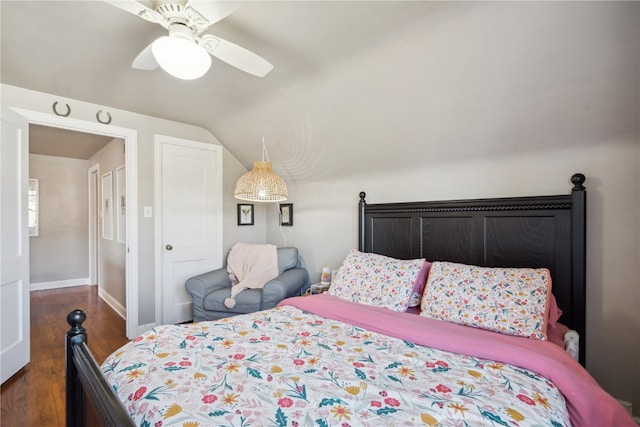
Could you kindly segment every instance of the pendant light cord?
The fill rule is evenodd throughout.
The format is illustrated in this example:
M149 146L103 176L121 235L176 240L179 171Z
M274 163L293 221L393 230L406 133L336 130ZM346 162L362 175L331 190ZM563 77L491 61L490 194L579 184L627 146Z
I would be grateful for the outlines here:
M277 205L278 209L278 219L280 232L282 236L283 240L283 247L286 247L287 245L287 241L286 236L284 232L280 215L281 210L280 208L280 204L278 201Z
M268 153L266 148L265 139L263 135L262 140L262 146L263 150L262 155L262 159L264 162L266 157L266 161L269 162Z

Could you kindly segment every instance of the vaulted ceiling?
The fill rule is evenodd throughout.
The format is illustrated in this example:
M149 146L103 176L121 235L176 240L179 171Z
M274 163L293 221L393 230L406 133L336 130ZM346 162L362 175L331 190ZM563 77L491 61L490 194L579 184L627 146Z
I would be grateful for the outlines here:
M378 44L412 20L435 7L424 3L408 4L349 2L246 2L231 15L211 27L208 32L223 37L256 53L274 64L274 70L264 78L254 77L215 59L211 70L203 78L193 81L178 80L159 69L152 72L131 69L131 63L138 53L154 39L167 33L161 26L145 21L101 1L3 1L2 6L2 82L13 85L199 126L208 129L247 166L261 154L260 141L264 135L271 156L274 160L295 146L311 142L295 140L299 135L279 134L277 128L285 125L287 132L304 129L305 123L293 114L298 107L295 103L269 118L259 111L260 104L274 96L292 91L296 98L303 96L301 82L310 80L349 57ZM287 147L279 140L292 137ZM339 103L341 99L327 99L322 102ZM240 128L227 123L244 123Z
M247 168L261 155L260 142L264 135L274 167L290 179L315 179L330 174L412 166L492 155L521 155L547 147L596 143L603 133L633 131L638 119L617 106L619 99L637 96L627 90L630 77L637 81L636 56L624 54L637 48L637 5L610 7L603 2L262 1L245 3L228 17L213 25L208 32L243 46L270 61L276 68L264 78L254 77L215 59L211 70L201 80L181 81L158 69L152 72L131 69L131 62L142 49L166 31L160 26L141 19L101 1L0 1L1 20L1 82L16 86L199 126L211 131ZM604 92L600 75L616 75ZM592 119L604 114L611 119L605 122Z

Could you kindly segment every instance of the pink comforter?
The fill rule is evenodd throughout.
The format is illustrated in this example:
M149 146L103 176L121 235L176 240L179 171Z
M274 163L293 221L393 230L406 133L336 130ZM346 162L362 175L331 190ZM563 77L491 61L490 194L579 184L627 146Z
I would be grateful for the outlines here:
M571 421L574 426L595 426L638 427L621 405L600 387L587 371L559 347L549 342L520 337L510 336L431 319L413 314L399 313L349 302L324 294L311 297L299 297L286 299L280 305L290 305L318 315L356 325L368 330L392 336L418 344L510 364L532 370L551 380L565 396Z

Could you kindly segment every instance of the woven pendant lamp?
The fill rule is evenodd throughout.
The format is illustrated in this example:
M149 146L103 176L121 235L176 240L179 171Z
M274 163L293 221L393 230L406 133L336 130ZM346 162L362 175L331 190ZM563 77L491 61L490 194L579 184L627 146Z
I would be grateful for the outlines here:
M272 166L268 159L265 143L263 137L263 160L254 162L253 169L240 177L236 184L234 193L234 197L241 200L260 202L279 202L287 200L288 192L286 184L282 178L275 174L272 170Z

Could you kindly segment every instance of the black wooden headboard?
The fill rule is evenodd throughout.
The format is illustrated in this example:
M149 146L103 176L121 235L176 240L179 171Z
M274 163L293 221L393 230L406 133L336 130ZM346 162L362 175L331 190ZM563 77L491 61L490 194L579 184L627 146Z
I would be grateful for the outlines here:
M585 337L586 193L584 185L585 177L581 174L575 174L570 178L574 186L570 194L565 195L400 203L366 204L364 191L360 193L359 212L359 250L402 259L425 258L430 261L448 261L490 267L515 267L548 268L551 272L553 292L563 313L560 322L580 333L580 364L585 364Z

